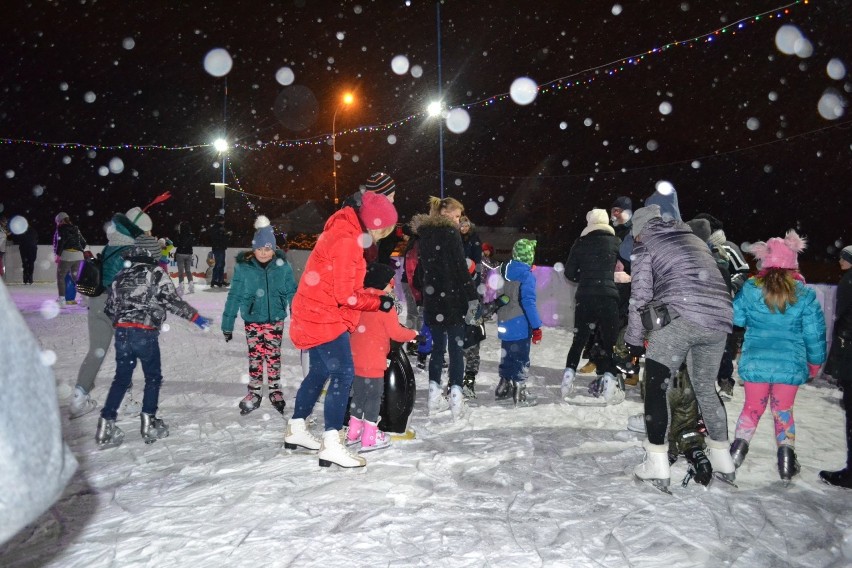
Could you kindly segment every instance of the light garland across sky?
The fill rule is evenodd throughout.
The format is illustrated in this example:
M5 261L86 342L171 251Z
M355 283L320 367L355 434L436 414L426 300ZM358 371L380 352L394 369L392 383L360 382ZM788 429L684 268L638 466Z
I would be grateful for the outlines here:
M613 61L592 67L537 85L537 93L548 94L557 94L570 88L589 84L601 78L613 76L641 63L650 56L658 55L677 47L692 47L698 44L710 44L725 36L733 36L750 26L765 21L782 18L789 14L791 8L801 4L809 5L809 0L797 0L781 6L740 19L730 24L688 39L676 40L638 54L624 57ZM354 134L386 131L404 126L428 114L424 111L382 124L361 126L303 139L260 141L253 143L233 143L233 147L251 151L262 150L270 147L291 148L328 144L331 138ZM189 150L212 147L212 144L203 144L172 146L148 144L128 144L102 145L71 142L60 143L8 138L0 138L0 145L23 144L49 148L96 150L168 150L172 151ZM490 106L510 98L510 93L500 93L469 103L462 103L446 107L448 111L457 108L469 109Z

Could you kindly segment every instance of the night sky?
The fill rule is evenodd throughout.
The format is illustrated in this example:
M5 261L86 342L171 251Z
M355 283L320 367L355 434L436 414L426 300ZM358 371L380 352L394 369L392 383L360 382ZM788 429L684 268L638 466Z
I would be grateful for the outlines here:
M397 204L403 219L425 209L428 195L439 195L439 119L426 116L425 107L439 95L436 3L418 0L333 1L285 0L261 2L73 1L6 2L0 29L3 62L0 71L0 199L6 216L22 215L37 226L43 243L49 242L56 212L69 212L92 243L102 242L103 224L113 212L141 206L168 189L175 197L151 210L157 236L168 236L179 220L189 220L199 233L221 209L209 184L222 180L221 163L211 141L223 135L231 144L225 181L253 196L229 192L225 201L226 224L247 239L257 212L276 217L311 199L332 207L332 120L343 92L352 91L357 102L337 113L338 194L349 195L375 170L385 170L397 180ZM540 237L538 263L563 262L591 207L609 208L615 196L629 194L637 208L662 179L676 186L685 220L706 211L724 220L728 237L738 242L769 238L793 227L811 239L810 260L831 259L836 246L852 243L849 225L852 145L852 110L835 104L836 119L822 117L817 106L824 95L847 106L852 94L850 74L829 73L829 62L852 71L852 10L847 0L797 2L755 0L725 1L511 1L448 0L441 4L441 69L444 106L467 109L471 125L459 135L443 128L445 193L461 200L476 225L511 225ZM775 37L784 24L794 25L811 45L810 56L781 53ZM514 80L526 76L542 87L531 104L519 105L507 96ZM216 47L228 50L234 65L224 78L206 72L204 57ZM400 54L423 70L419 77L395 74L390 62ZM284 66L293 71L294 83L284 86L275 77ZM48 143L80 143L94 148L54 147ZM623 61L644 54L637 65Z

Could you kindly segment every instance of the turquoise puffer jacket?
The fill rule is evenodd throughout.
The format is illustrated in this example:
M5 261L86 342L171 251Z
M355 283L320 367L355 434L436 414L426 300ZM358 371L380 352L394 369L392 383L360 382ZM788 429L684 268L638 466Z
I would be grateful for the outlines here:
M289 308L296 291L296 285L291 267L282 250L276 250L274 259L264 267L254 258L252 250L237 255L235 269L222 318L221 329L229 332L233 331L235 319L238 313L245 323L270 323L282 321L287 317Z
M798 385L805 383L808 377L807 363L822 364L826 357L826 326L823 312L815 293L800 282L796 282L797 303L788 306L784 313L770 311L764 301L762 288L757 286L755 279L750 278L734 299L734 325L746 328L742 354L738 368L739 375L744 381L753 382Z

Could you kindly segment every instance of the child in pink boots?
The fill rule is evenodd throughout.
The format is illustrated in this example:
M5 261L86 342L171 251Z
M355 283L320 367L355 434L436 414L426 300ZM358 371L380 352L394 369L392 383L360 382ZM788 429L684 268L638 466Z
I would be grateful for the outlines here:
M360 453L386 448L390 445L390 438L377 428L380 408L384 387L384 374L388 364L387 354L390 350L390 340L405 342L415 340L417 332L399 324L397 310L390 311L362 312L359 324L351 335L350 341L355 370L350 407L350 416L347 437L347 445L361 444ZM395 270L386 264L373 263L368 266L364 282L364 292L378 296L389 295L393 292Z

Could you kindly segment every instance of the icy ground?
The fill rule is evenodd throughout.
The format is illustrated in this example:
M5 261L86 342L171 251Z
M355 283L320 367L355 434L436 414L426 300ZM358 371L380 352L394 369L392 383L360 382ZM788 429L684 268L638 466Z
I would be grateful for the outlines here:
M315 455L283 450L284 421L265 401L258 411L241 418L236 405L245 392L246 350L240 327L233 342L225 344L217 326L208 334L171 315L161 339L164 380L159 413L171 427L171 437L146 447L138 436L138 419L119 420L128 437L120 448L98 451L93 440L98 413L65 423L65 436L81 465L58 504L0 550L0 565L73 567L182 566L519 566L623 567L664 566L808 567L852 565L852 492L821 485L816 472L844 464L840 393L820 380L801 389L796 406L801 474L788 489L777 480L772 423L765 415L734 489L718 482L709 488L679 485L685 471L682 461L673 467L672 497L632 482L630 471L642 460L641 437L624 429L628 415L641 411L637 389L631 389L624 404L607 408L577 407L558 402L558 384L571 336L565 329L545 329L543 344L533 347L532 391L540 398L536 408L511 409L493 401L499 346L492 323L483 346L478 405L456 424L447 413L429 419L424 412L427 377L418 373L418 398L412 421L417 439L398 442L388 450L367 454L368 468L359 472L319 469ZM46 318L41 306L55 298L55 287L44 284L31 287L9 286L10 293L45 350L56 352L55 372L64 413L87 345L85 308L63 308L57 317ZM297 353L285 337L284 370L288 408L292 405L300 375ZM187 298L205 315L220 318L226 292L202 290ZM114 351L110 349L92 394L103 402L114 371ZM728 415L731 431L742 405L743 390L737 387ZM142 370L137 370L135 391L141 394Z

